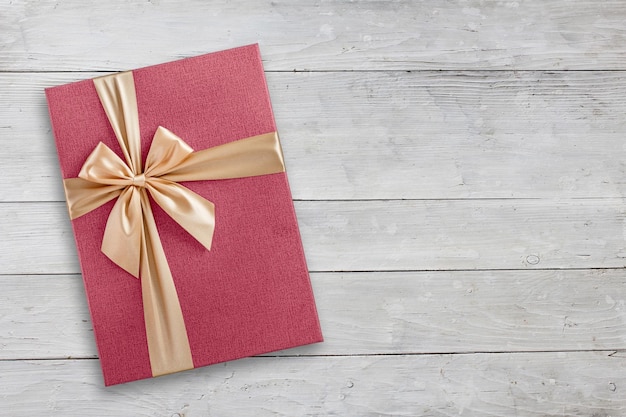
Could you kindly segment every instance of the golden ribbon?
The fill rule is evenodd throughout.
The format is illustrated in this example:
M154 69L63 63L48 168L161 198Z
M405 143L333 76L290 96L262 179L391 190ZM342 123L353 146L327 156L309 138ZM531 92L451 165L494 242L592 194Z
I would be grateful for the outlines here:
M84 163L78 177L63 180L71 219L75 219L118 197L108 217L102 243L102 252L116 264L134 276L141 279L142 296L148 347L152 374L156 376L193 368L193 363L184 320L173 280L158 233L147 192L159 206L203 246L210 250L215 223L214 204L176 182L238 178L276 173L285 171L279 140L276 132L243 139L196 152L172 132L162 127L155 132L146 160L146 167L142 170L140 134L136 95L132 71L93 79L96 90L123 152L125 162L103 143L99 143Z

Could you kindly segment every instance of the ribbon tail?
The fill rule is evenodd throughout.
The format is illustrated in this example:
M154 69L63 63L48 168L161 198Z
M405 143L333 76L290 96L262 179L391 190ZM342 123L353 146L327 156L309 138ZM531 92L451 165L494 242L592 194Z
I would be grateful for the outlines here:
M215 217L214 204L187 188L179 184L157 178L151 178L146 187L154 200L169 216L207 249L210 250L215 226Z
M141 257L140 253L142 230L142 203L140 195L142 193L134 187L127 187L121 194L115 203L108 217L102 241L101 250L109 259L133 276L139 279L140 269L140 261Z
M153 376L157 376L194 368L194 366L185 324L175 286L158 233L146 191L142 189L141 196L141 202L144 213L140 268L143 304L148 348L152 372Z

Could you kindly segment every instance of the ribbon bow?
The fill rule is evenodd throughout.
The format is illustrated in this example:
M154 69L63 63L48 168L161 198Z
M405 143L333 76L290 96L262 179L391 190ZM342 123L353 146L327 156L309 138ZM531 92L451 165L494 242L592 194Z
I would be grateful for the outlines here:
M148 348L153 376L194 368L191 353L178 296L159 236L148 195L171 217L208 250L211 246L215 223L214 204L178 183L182 181L212 180L263 175L284 172L282 153L276 132L243 139L196 152L175 134L161 126L155 132L145 163L146 167L142 170L140 133L135 89L132 71L93 79L96 90L123 152L125 161L104 144L100 142L84 163L77 178L64 179L64 185L71 219L78 218L113 199L118 198L108 217L102 243L102 252L119 266L141 281Z

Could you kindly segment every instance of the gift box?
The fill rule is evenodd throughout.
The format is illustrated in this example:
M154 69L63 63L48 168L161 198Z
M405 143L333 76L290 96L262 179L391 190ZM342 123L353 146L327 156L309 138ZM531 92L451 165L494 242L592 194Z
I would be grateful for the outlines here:
M105 384L117 384L323 341L258 47L252 45L50 88L45 90L70 214Z

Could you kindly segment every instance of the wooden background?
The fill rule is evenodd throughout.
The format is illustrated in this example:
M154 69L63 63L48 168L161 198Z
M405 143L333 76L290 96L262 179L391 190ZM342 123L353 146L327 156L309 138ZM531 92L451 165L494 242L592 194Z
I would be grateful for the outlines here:
M622 1L432 1L264 1L0 0L0 276L0 414L4 416L496 416L626 416L626 117L626 3ZM326 343L104 389L62 190L43 91L44 87L256 42L260 43Z

